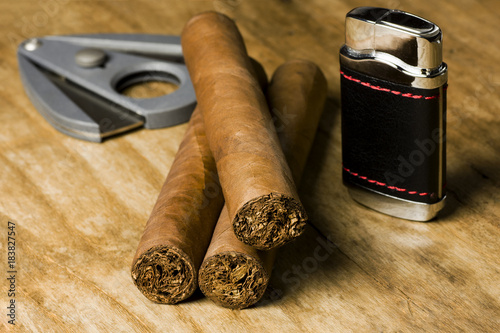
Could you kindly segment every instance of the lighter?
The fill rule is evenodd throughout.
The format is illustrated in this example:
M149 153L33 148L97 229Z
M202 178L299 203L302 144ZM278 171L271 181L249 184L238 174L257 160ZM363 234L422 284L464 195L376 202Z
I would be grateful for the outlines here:
M343 181L353 199L368 207L389 215L416 221L427 221L433 218L444 205L445 197L446 158L445 143L447 67L442 60L442 33L438 26L427 20L402 11L370 7L359 7L346 14L346 41L340 50L341 80Z

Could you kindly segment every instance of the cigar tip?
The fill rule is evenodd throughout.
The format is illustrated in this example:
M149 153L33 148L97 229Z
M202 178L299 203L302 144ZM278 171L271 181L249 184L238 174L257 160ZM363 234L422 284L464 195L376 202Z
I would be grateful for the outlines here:
M307 216L300 202L293 198L279 193L269 193L271 194L261 196L247 202L237 213L233 221L233 229L238 239L244 243L260 250L268 250L279 247L301 235L304 231L307 220Z
M259 260L249 255L237 252L223 252L204 260L199 272L199 285L202 293L217 304L227 308L236 309L240 309L248 307L259 301L263 296L269 281L269 276Z
M131 275L134 282L138 289L150 300L154 302L168 304L175 304L189 297L194 291L196 287L196 277L194 265L185 253L176 247L170 246L156 246L143 253L133 264Z
M303 59L292 59L282 64L278 67L273 75L272 81L279 81L283 85L289 85L290 77L296 74L301 74L303 79L299 82L304 85L309 80L308 84L315 84L314 89L323 91L326 95L327 86L327 82L326 78L324 74L318 65L313 62L309 60ZM304 81L306 76L308 79Z
M189 19L185 26L187 27L200 20L217 20L234 22L231 18L224 14L216 11L206 11L198 14L194 16Z

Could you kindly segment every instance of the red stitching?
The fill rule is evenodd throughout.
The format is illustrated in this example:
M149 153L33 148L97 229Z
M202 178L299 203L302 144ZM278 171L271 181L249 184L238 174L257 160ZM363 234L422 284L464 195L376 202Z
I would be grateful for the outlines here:
M415 94L407 93L402 93L402 92L389 89L378 86L373 85L367 82L364 82L351 76L347 75L342 71L339 71L341 75L348 80L358 83L362 85L378 91L386 92L390 92L396 95L399 95L403 97L417 99L422 99L429 100L439 98L440 96L439 94L431 96L413 95ZM443 88L446 89L447 87Z
M401 188L394 186L390 186L384 183L375 180L369 179L365 176L361 176L357 173L352 172L351 170L345 167L343 167L344 170L350 174L359 178L367 181L372 184L385 187L389 189L398 191L399 192L406 192L409 194L414 195L418 195L423 196L430 195L433 193L422 192L412 191L406 190L408 189Z

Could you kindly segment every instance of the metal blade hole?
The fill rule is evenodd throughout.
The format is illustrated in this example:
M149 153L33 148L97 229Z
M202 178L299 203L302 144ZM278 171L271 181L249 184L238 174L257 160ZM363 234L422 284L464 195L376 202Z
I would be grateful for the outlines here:
M120 93L128 97L139 99L145 99L159 97L172 93L178 89L180 82L176 77L168 73L160 72L142 72L138 73L135 73L125 77L118 82L115 89Z

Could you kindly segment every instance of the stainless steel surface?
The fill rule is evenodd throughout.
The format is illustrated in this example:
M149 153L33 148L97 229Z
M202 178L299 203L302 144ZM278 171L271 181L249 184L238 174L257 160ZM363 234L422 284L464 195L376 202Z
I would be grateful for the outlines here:
M59 41L76 44L85 47L97 48L105 50L109 50L134 54L139 54L152 56L179 62L183 61L182 49L179 36L146 34L82 34L80 35L58 36L44 36L44 40Z
M340 61L343 65L363 73L413 87L429 89L436 88L444 84L447 80L447 65L442 62L442 33L438 26L431 22L415 15L400 11L373 7L359 7L348 13L346 17L346 43L341 49Z
M144 123L144 118L136 115L87 91L69 83L62 78L48 72L43 72L24 57L18 55L19 68L25 91L36 108L53 127L65 134L88 141L101 142L104 138L133 129L142 127Z
M383 213L389 215L404 219L415 221L425 222L433 219L444 206L446 197L444 197L439 202L432 204L428 204L410 201L387 195L353 184L346 184L348 187L350 196L359 203L367 207Z
M51 36L29 40L21 44L18 50L19 70L27 93L35 106L52 125L62 132L81 139L100 142L103 138L142 126L149 128L160 128L174 125L187 121L196 104L196 98L187 69L182 62L182 52L179 36L120 34L97 34L95 35L61 36ZM152 98L133 98L120 94L124 88L133 84L148 81L164 81L176 84L180 87L170 94Z
M106 62L107 56L103 50L94 48L84 48L77 52L75 56L75 63L81 67L88 68L96 67L101 66Z
M42 45L41 41L40 40L36 38L34 38L27 40L24 44L24 49L28 51L33 51L37 49L38 47Z

